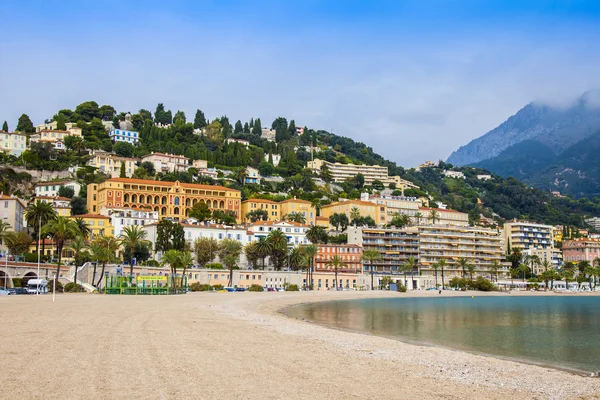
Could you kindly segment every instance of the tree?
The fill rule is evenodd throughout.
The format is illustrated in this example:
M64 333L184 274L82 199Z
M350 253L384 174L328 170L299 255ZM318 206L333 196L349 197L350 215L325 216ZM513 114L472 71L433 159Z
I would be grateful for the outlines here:
M280 230L273 230L267 235L267 239L271 244L271 248L270 255L273 262L276 270L281 270L283 263L283 259L287 254L287 250L288 240L284 233Z
M289 260L288 267L292 270L296 271L302 268L306 263L305 255L302 248L298 247L293 247L295 248L290 249L288 260Z
M86 200L82 197L76 196L71 199L70 203L71 209L71 213L73 216L86 214L88 211L86 205Z
M16 129L16 131L18 131L24 133L34 133L35 131L35 127L34 127L32 122L27 114L23 114L19 117Z
M261 209L255 209L257 210L253 210L246 214L245 218L251 222L252 223L254 223L258 221L268 221L269 215L267 210Z
M430 212L429 217L428 217L431 221L432 224L435 224L437 220L439 223L440 218L439 213L437 210L433 209Z
M123 228L123 232L119 235L119 239L122 245L129 248L130 260L129 258L130 272L130 276L133 277L133 256L134 250L136 245L145 243L147 244L151 243L146 240L147 232L139 226L134 225L130 225ZM161 222L166 221L171 222L167 220L162 220ZM160 222L159 225L160 228Z
M120 167L120 171L119 176L121 178L125 178L127 177L126 172L125 162L122 162Z
M225 265L229 270L229 277L228 286L231 287L232 286L233 270L238 261L240 255L242 251L242 245L239 241L231 239L225 239L221 241L219 249L219 256Z
M74 221L77 227L77 230L80 236L84 239L88 239L92 233L92 231L87 224L83 218L75 218Z
M562 276L565 281L565 286L567 290L568 288L568 282L573 279L575 271L575 266L572 262L568 262L563 265L562 270Z
M313 286L312 281L313 283L314 263L314 259L318 252L318 246L314 244L309 245L303 245L302 247L305 258L308 266L307 271L307 276L306 287L311 288L311 290Z
M442 288L443 290L445 286L444 277L444 269L447 265L447 263L446 259L440 259L437 264L438 264L439 267L441 272L442 284Z
M245 254L249 264L250 264L251 268L256 269L257 267L257 262L261 257L258 250L257 246L258 242L252 242L247 244L244 248L244 254Z
M412 256L411 256L403 263L402 268L402 270L404 274L405 284L405 286L408 290L407 279L407 273L410 272L411 274L411 280L412 282L413 271L414 273L414 268L417 264L416 259Z
M292 222L293 222L301 224L305 224L306 220L305 215L299 212L292 212L281 218L285 221Z
M113 151L117 156L130 158L133 157L134 153L134 147L131 143L125 142L116 142L113 146Z
M437 272L439 268L439 264L440 263L436 262L432 264L432 268L434 271L435 280L435 284L436 290L438 287L438 279L437 281L438 274Z
M264 161L262 161L258 166L259 173L263 176L272 176L275 174L276 170L274 166L272 165L272 161L271 163Z
M466 258L462 257L460 257L456 262L456 266L462 270L462 277L466 277L466 275L467 267L469 266L469 262Z
M348 222L348 217L346 214L342 213L335 213L329 216L329 223L336 228L337 232L341 226L343 232L347 228L349 221Z
M150 245L146 243L138 243L134 248L133 254L133 258L135 258L137 264L141 263L151 258L151 254ZM131 258L130 251L130 247L124 247L123 252L123 261L127 261Z
M521 263L517 269L517 272L523 274L523 282L525 282L526 275L530 272L530 270L529 266L525 263Z
M306 233L306 237L311 243L316 244L323 244L327 243L328 236L326 231L324 227L316 225L314 225L307 229Z
M58 282L62 257L62 253L65 243L74 238L80 234L78 227L74 220L68 218L63 216L57 216L56 219L51 220L43 226L42 231L43 234L51 236L56 247L58 257L58 261L55 279L55 282Z
M469 263L466 267L470 277L471 282L473 280L473 276L476 270L476 265Z
M389 225L392 226L399 228L403 228L404 227L410 225L411 221L409 216L405 214L402 214L396 211L393 215Z
M192 206L189 212L189 216L196 219L200 222L202 222L210 219L212 213L207 204L201 201Z
M9 231L4 234L3 241L7 248L9 253L13 255L19 255L28 251L30 245L33 239L24 231L15 232L13 231Z
M171 249L165 252L161 260L161 266L169 265L173 284L174 287L183 287L184 278L186 271L187 267L193 264L193 258L189 252L176 250ZM176 277L177 273L177 269L182 269L181 280L180 278L178 284Z
M252 133L256 135L261 136L262 132L262 129L261 122L260 118L257 118L254 122L254 123L252 127Z
M74 188L67 186L60 186L58 191L57 192L58 196L68 198L70 199L73 198L74 194Z
M92 121L92 119L96 118L101 119L100 110L98 104L94 101L87 101L82 103L77 106L74 112L78 117L84 121L88 122ZM112 109L112 113L114 114L114 109Z
M516 270L521 262L523 258L523 256L520 248L512 248L512 250L509 243L508 249L507 260L512 263L511 264L511 268L512 270Z
M194 120L194 128L197 129L201 129L207 126L207 122L204 115L204 114L201 110L197 109Z
M183 227L178 222L174 222L163 218L158 224L157 229L157 237L155 245L155 250L165 252L172 249L183 251L185 248L185 239Z
M213 238L202 237L195 240L193 244L194 251L198 265L203 266L207 263L212 261L216 257L219 247L217 240Z
M84 238L82 235L78 235L73 239L68 242L67 248L73 252L74 260L75 264L74 283L77 283L77 279L78 269L81 264L81 261L85 254L87 254L87 250L88 248Z
M421 212L416 212L413 217L415 225L416 224L419 225L423 216Z
M261 237L257 243L256 249L260 258L262 258L262 267L264 271L265 265L266 257L268 257L271 253L273 246L271 242L264 237Z
M140 163L140 168L145 168L149 176L154 176L155 172L154 164L151 162L147 161Z
M239 134L243 133L243 128L242 124L240 120L237 120L234 127L234 134Z
M3 244L3 241L6 236L10 231L11 229L11 225L8 223L0 220L0 244Z
M502 264L497 260L493 260L489 268L490 268L490 273L491 277L495 276L496 280L497 283L498 281L498 273L502 268Z
M230 210L214 210L213 213L213 219L218 222L217 223L221 224L230 225L234 225L236 222L236 216L234 211Z
M4 121L4 122L2 126L2 131L6 132L10 131L9 130L8 126L7 121Z
M360 210L358 207L354 206L351 210L350 213L350 222L356 226L361 217Z
M371 277L371 290L374 290L374 272L376 267L374 266L375 261L379 260L383 257L382 256L380 252L376 250L372 250L368 249L370 250L364 250L363 253L362 257L363 263L366 262L369 266L370 273Z
M41 235L40 228L56 218L58 214L52 207L50 203L43 202L37 199L34 203L30 203L25 213L25 218L28 226L33 229L36 242L36 251L39 255L39 248L40 244L37 237L45 238ZM45 247L45 241L42 241L42 255Z
M327 261L327 265L333 268L334 270L334 286L337 291L338 287L338 272L339 268L346 266L342 259L339 255L334 255L331 259Z
M185 123L186 121L186 117L184 112L179 110L178 110L173 118L173 123Z
M381 191L385 189L384 185L380 180L376 179L374 179L371 185L372 189L379 191Z
M112 120L116 113L116 111L113 106L107 105L103 105L99 107L98 113L98 117L102 120Z

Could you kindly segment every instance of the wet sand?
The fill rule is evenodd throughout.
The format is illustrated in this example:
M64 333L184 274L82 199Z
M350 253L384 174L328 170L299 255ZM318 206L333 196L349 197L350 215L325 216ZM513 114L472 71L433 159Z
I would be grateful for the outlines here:
M406 294L383 292L347 292L192 293L180 296L114 296L83 294L58 294L53 305L51 296L0 296L3 322L0 326L0 399L26 398L175 399L187 398L296 399L390 398L453 399L600 398L600 379L579 376L567 372L441 348L415 345L384 338L336 330L288 318L280 312L283 307L303 302L371 297L422 296L439 296L434 292L418 292ZM449 292L453 297L465 293Z

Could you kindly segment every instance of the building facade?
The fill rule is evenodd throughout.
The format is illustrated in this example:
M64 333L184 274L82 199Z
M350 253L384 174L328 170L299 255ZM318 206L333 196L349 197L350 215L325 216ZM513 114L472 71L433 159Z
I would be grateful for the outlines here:
M109 132L109 136L112 141L116 143L117 142L125 142L129 143L133 145L137 145L139 141L139 133L135 131L126 130L120 129L114 129Z
M279 230L283 232L287 238L289 247L294 247L300 245L310 244L306 237L306 232L310 227L306 225L293 222L281 221L258 221L258 222L247 225L247 230L254 235L255 240L261 240L267 237L270 232L274 230Z
M51 143L56 149L60 150L64 150L64 142L66 137L71 136L82 137L82 129L74 126L67 130L42 130L37 134L30 137L31 142Z
M309 225L314 225L316 220L316 209L311 202L304 200L292 198L292 199L285 200L279 203L280 207L281 214L282 220L285 215L288 215L294 213L298 213L303 215L305 219L305 223Z
M198 174L202 176L207 176L212 178L215 179L219 176L215 168L208 168L208 161L204 160L195 160L192 162L192 166L198 170Z
M248 184L260 184L261 182L261 176L258 170L254 168L250 167L246 167L245 173L244 182Z
M114 232L110 217L98 214L83 214L69 217L72 219L81 218L86 224L89 228L91 232L90 239L94 240L93 239L98 236L114 236Z
M151 154L142 157L142 162L151 162L154 166L156 172L164 173L175 172L187 172L190 166L189 163L189 158L179 155L160 153L152 152Z
M390 223L396 213L408 215L412 219L421 211L419 210L423 205L423 200L415 197L389 196L383 196L369 195L368 193L364 193L360 196L362 200L374 203L385 208L385 223Z
M111 153L96 151L88 161L87 165L97 168L100 171L108 175L112 178L116 178L120 177L121 170L123 163L125 166L125 174L129 179L133 174L136 167L137 159L133 158L121 157Z
M361 217L371 217L377 225L385 224L387 219L387 211L386 206L359 200L347 200L345 201L335 202L331 204L321 207L321 216L328 218L335 213L340 214L346 214L350 221L350 215L353 209L355 208L359 210Z
M242 202L241 205L242 219L249 223L251 219L246 216L253 211L258 210L262 210L266 211L268 215L267 218L268 221L280 221L282 216L280 208L280 203L265 199L250 199Z
M148 209L107 207L105 206L100 208L99 214L110 218L113 229L113 234L116 238L123 233L123 229L127 226L144 226L156 223L159 221L158 211L153 211Z
M25 217L26 203L17 197L5 195L0 192L0 219L1 221L9 224L11 230L17 232L25 230ZM7 248L2 240L0 247L0 254L7 255Z
M180 221L187 217L191 208L198 202L205 202L211 210L232 211L236 216L237 221L241 223L241 191L214 185L204 185L175 182L160 181L124 178L113 178L99 184L93 183L88 185L87 196L87 207L90 213L98 213L102 207L113 208L128 208L135 207L158 212L159 218L169 218Z
M576 264L582 261L587 261L592 265L597 258L600 258L600 240L596 239L592 239L582 238L583 239L564 240L562 243L562 249L564 262L571 262Z
M447 225L454 225L465 226L469 225L469 221L468 214L453 210L444 209L438 208L433 208L419 207L419 212L421 213L421 217L417 219L416 223L423 224L433 223L432 215L436 215L436 224ZM435 211L435 214L432 213Z
M517 247L523 250L536 249L553 249L553 226L540 224L524 221L505 222L503 231L504 237L504 252L506 253L509 245L512 248Z
M39 200L46 203L49 203L59 216L67 217L71 216L71 210L70 201L71 199L64 197L56 196L58 197L41 196L35 197L35 201Z
M78 196L81 188L81 186L77 181L73 180L58 180L56 181L40 182L35 185L35 196L37 197L41 196L50 197L57 197L60 187L68 187L73 189L75 196Z
M18 157L28 148L27 144L26 135L18 132L9 133L0 131L0 151L4 152L8 154L13 155Z
M356 244L323 244L318 246L318 251L314 258L314 265L315 271L321 272L323 271L334 272L335 268L330 263L334 256L338 256L341 259L342 265L338 267L338 272L362 273L362 247Z

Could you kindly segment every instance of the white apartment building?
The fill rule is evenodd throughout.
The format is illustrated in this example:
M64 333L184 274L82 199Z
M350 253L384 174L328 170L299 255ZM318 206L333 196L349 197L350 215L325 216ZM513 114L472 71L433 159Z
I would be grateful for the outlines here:
M27 136L18 132L9 133L0 131L0 151L19 157L27 148Z
M248 148L250 144L248 140L238 139L232 138L228 138L227 137L226 142L230 144L237 143L238 143L242 145L247 148Z
M596 230L600 230L600 218L598 217L592 217L594 218L589 218L585 220L585 222Z
M492 176L488 174L478 174L477 177L477 179L486 181L492 179Z
M293 222L281 221L258 221L247 226L247 230L253 234L256 240L261 240L261 238L266 238L271 231L276 230L282 231L286 236L290 247L301 245L310 244L310 243L306 237L306 231L311 227L309 226Z
M159 216L157 211L147 210L148 209L110 207L102 206L100 209L100 215L106 216L111 218L111 223L113 227L114 236L117 237L121 234L126 226L144 226L154 224L159 222Z
M154 167L157 172L167 173L172 172L187 172L190 166L189 163L189 158L181 155L168 154L155 152L152 152L151 154L142 157L142 162L149 162L153 163Z
M198 170L198 174L202 176L207 176L212 178L215 179L219 176L215 168L208 168L208 162L205 160L194 160L192 163L192 167L196 168Z
M457 171L447 170L442 172L444 176L452 178L465 179L465 176L463 172Z
M134 131L119 129L114 129L109 132L109 136L113 142L125 142L129 143L133 145L137 145L139 140L139 133Z
M272 154L272 156L273 166L277 167L279 164L281 160L281 155L279 154Z
M260 184L261 180L261 176L258 170L258 169L253 168L251 167L247 167L245 171L246 173L244 180L246 184L247 183Z
M78 196L81 188L80 184L74 180L57 180L59 181L40 182L35 185L35 196L41 196L58 197L58 191L62 186L71 187L74 191L74 195Z

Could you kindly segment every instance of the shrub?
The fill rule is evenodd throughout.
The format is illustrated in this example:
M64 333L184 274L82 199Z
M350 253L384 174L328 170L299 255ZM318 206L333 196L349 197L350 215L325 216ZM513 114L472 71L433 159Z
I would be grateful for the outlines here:
M145 263L146 266L155 267L159 267L160 265L158 261L154 260L149 260L145 261Z
M467 279L463 278L455 277L453 278L452 278L449 284L450 287L457 287L461 290L463 291L466 290L468 283Z
M68 283L64 286L64 292L73 293L84 292L85 290L82 286L76 283L72 282Z
M248 290L248 291L253 292L263 292L263 290L264 290L262 286L257 284L252 284Z
M36 253L25 253L24 256L24 260L25 262L36 263L37 261L37 257L38 257Z
M189 287L191 292L202 291L207 291L211 290L211 289L210 285L206 284L202 284L198 282L193 282Z
M483 291L492 291L496 288L495 287L492 282L485 278L480 276L476 280L471 282L471 286L476 290Z
M212 286L212 289L215 290L221 290L223 289L223 285L219 284L217 285Z
M292 284L288 285L285 289L285 291L299 291L298 285L295 284Z
M397 284L397 291L399 292L403 292L403 293L407 291L407 289L405 285L399 282Z
M13 286L13 287L18 288L18 287L22 287L22 279L20 278L12 278Z
M208 269L223 269L223 265L220 263L206 263L204 267Z
M49 293L51 293L53 290L54 285L55 281L54 279L50 279L48 282L48 284L47 288ZM63 288L64 290L62 283L59 281L58 280L56 287L56 292L63 292Z

